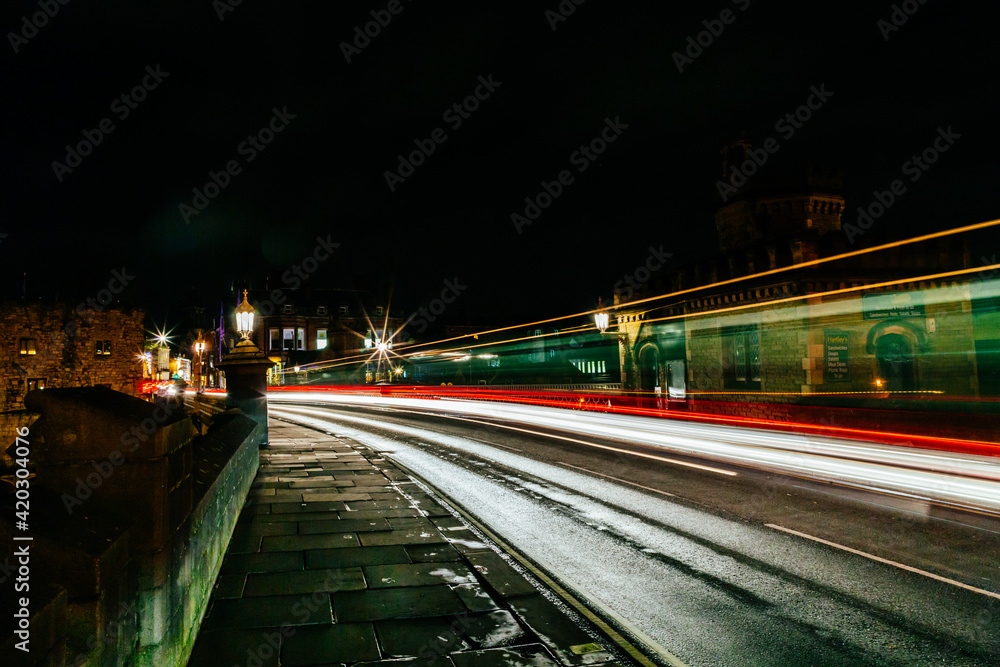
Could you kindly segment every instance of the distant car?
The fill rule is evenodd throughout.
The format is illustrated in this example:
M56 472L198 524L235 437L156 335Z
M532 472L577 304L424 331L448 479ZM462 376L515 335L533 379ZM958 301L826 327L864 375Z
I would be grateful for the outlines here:
M166 384L159 386L155 392L156 396L165 397L171 397L176 396L177 392L177 386L171 383L172 384Z

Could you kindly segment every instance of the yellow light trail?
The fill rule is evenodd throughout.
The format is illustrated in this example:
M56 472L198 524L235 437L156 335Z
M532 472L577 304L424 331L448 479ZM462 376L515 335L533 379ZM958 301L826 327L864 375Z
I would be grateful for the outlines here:
M812 293L768 301L764 303L753 303L734 306L696 313L668 316L642 320L645 323L701 317L754 308L768 308L778 304L879 288L907 283L938 279L997 269L1000 269L1000 263L992 265L919 276L833 290ZM493 347L510 343L543 338L563 334L562 330L558 333L543 334L539 336L529 336L473 345L469 345L437 351L437 354L467 350L483 347ZM358 363L347 359L343 359L321 367L328 368ZM423 352L411 352L399 355L402 358L408 358ZM587 325L587 330L596 330L596 325Z
M944 237L1000 226L1000 219L988 221L928 234L817 259L734 278L614 305L527 323L508 326L414 345L409 348L423 347L520 328L526 328L573 318L590 316L598 312L616 310L724 286L858 256ZM746 304L742 306L644 321L649 322L709 315L765 305L769 306L803 298L810 298L928 279L928 277L918 277L816 293L771 301L764 304ZM331 364L318 363L300 367L316 370L344 365L366 356L360 354L342 358ZM545 337L558 334L544 334L540 336L532 336L454 348L444 351L453 351L476 348L491 345L499 345L534 338ZM994 264L935 275L938 277L988 271L1000 267ZM585 330L597 330L595 325L591 324ZM399 356L409 357L416 353Z

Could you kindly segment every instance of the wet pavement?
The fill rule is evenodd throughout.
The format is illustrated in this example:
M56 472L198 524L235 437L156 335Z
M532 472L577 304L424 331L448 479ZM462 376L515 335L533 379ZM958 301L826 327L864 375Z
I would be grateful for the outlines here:
M523 665L546 667L613 664L616 647L561 604L539 581L524 575L508 556L378 452L349 438L272 420L269 447L261 450L261 467L232 539L189 664L196 667L334 665L386 663L448 667Z
M997 531L975 524L976 516L930 517L932 509L890 507L841 495L836 488L739 468L734 476L622 456L596 453L590 448L481 422L457 421L397 411L270 404L271 414L347 435L412 471L493 529L502 539L565 580L578 582L592 600L615 612L689 665L1000 665L1000 586Z

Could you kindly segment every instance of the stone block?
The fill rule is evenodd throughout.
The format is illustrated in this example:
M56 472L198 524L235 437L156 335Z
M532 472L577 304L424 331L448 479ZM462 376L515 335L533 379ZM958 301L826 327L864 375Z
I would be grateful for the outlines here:
M341 592L333 594L333 601L337 622L351 622L450 615L464 612L467 608L457 594L449 586L420 586L422 587Z
M395 564L369 566L363 567L365 578L370 589L436 585L445 584L470 584L475 582L475 578L471 571L463 564L456 562L442 563Z
M605 662L611 659L611 655L604 651L592 651L577 654L571 647L593 643L593 639L565 615L558 607L540 594L509 599L514 613L523 624L535 633L552 653L565 665L582 665Z
M538 644L532 644L518 647L490 649L457 653L452 655L452 659L456 667L507 667L511 665L530 665L534 667L559 667L559 663L554 660L544 647Z
M281 654L281 666L286 667L353 662L359 660L378 660L380 656L372 623L339 623L331 626L299 628L285 640Z
M331 593L342 591L365 589L366 583L360 567L350 567L349 568L323 569L273 573L253 573L248 575L243 595L247 597L269 596L324 592Z
M509 645L522 641L525 635L524 631L509 611L501 610L478 614L469 614L463 628L464 634L479 648L491 648Z
M307 569L320 569L379 565L411 562L406 551L402 546L377 546L371 547L305 550L305 564Z
M166 634L169 616L171 611L168 592L165 586L139 591L138 606L140 625L140 641L143 645L158 644L162 642Z
M255 553L245 554L232 554L228 555L222 565L221 571L227 573L242 572L246 573L255 572L279 572L300 570L304 569L304 558L302 552L290 552Z
M388 531L392 529L385 518L367 519L354 519L347 518L321 521L299 521L298 526L298 533L304 535L345 532L373 532Z
M303 551L309 549L326 549L356 547L360 546L358 536L353 533L332 533L330 534L283 536L265 537L260 550L264 552L297 551Z
M82 387L29 392L24 402L28 408L41 414L33 429L36 461L50 463L106 460L115 451L127 460L159 458L190 443L197 431L181 407L164 408L131 396L99 387Z
M278 627L285 625L333 624L333 617L330 602L330 595L325 592L312 594L246 598L215 601L209 614L203 624L203 630L241 629Z
M468 621L462 615L412 619L379 621L375 623L383 656L396 658L419 657L423 664L430 664L432 658L467 649L472 646L463 638L463 631Z
M204 632L199 635L187 667L220 667L232 665L254 665L258 667L278 667L281 647L285 638L282 630L288 631L292 628L273 629L226 629Z
M408 545L404 547L411 561L415 563L432 562L441 562L458 561L462 559L462 555L453 547L449 544L434 544L430 545Z
M501 556L494 551L484 551L465 555L473 567L486 582L503 597L532 594L537 592L533 585Z

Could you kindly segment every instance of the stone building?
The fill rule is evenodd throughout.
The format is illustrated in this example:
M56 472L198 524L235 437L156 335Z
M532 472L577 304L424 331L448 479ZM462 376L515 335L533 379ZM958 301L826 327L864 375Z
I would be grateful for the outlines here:
M335 370L293 376L287 373L294 367L371 354L373 344L381 339L393 337L394 346L399 347L410 336L402 330L405 320L396 313L387 314L388 309L366 291L311 288L303 291L255 289L248 290L248 300L256 312L252 341L276 364L269 372L269 383L277 384L338 379L337 382L364 383L366 376L375 372L374 366L366 369L362 364L339 367ZM216 337L220 341L219 352L230 349L239 341L234 318L235 305L222 307ZM230 304L242 300L241 290L238 297L234 296Z
M834 397L856 401L885 396L960 399L1000 395L1000 310L998 281L971 274L911 280L973 267L966 238L946 237L812 265L807 263L851 251L840 225L844 202L837 171L806 168L797 173L779 173L744 186L715 213L718 255L674 272L655 292L679 293L675 299L629 306L652 293L636 294L627 300L616 297L623 387L684 401L675 407L759 417L782 418L788 405L829 405ZM750 146L744 141L723 149L724 161L740 160ZM756 274L793 266L797 268L762 276Z
M140 394L143 375L142 363L138 356L143 349L144 331L144 313L140 310L107 309L100 312L89 310L83 316L66 304L21 303L14 301L0 302L0 432L5 442L12 440L13 428L29 417L24 411L24 395L32 389L101 386L134 396Z

